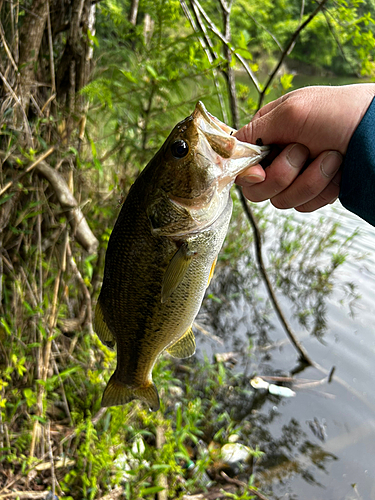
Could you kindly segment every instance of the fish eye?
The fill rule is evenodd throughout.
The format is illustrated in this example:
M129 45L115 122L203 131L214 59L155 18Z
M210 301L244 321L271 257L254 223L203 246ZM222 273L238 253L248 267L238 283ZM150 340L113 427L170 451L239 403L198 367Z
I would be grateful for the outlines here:
M180 159L185 157L188 153L189 151L189 147L187 143L185 141L181 140L176 140L171 146L171 150L172 154L176 159Z

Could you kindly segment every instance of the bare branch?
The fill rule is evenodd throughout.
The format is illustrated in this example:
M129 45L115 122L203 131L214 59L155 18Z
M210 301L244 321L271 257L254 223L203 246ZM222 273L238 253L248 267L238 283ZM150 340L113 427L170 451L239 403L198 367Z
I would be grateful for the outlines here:
M4 194L12 185L19 182L22 177L36 167L39 163L47 158L54 150L54 146L50 148L36 159L32 164L28 167L17 177L11 181L8 182L0 191L0 196Z
M241 188L237 185L237 190L239 194L241 202L247 217L252 226L254 235L257 260L261 274L265 283L272 303L277 315L285 330L290 340L300 354L300 360L309 365L316 367L316 363L311 359L307 352L297 338L293 331L291 326L286 318L278 301L271 282L268 275L263 259L262 252L261 235L257 224L253 214L248 205L247 201L242 192Z
M250 492L256 496L261 500L270 500L262 494L256 489L251 487L242 481L239 480L235 478L231 478L223 471L221 471L221 476L228 482L232 484L235 484L245 489L245 490Z
M285 57L289 54L302 30L306 27L319 12L327 2L329 0L322 0L315 9L305 21L305 22L301 24L291 37L286 47L281 55L279 60L276 66L273 71L269 77L263 90L260 92L258 104L258 109L262 108L264 98L267 90L272 82L274 78L281 66L284 61Z
M52 95L56 92L55 71L54 63L53 46L52 33L51 26L50 13L50 9L49 0L47 0L48 7L47 20L48 41L49 47L50 62L51 84L52 86L51 91Z
M261 88L259 83L255 75L243 57L237 53L235 51L229 42L216 26L211 20L210 18L206 13L203 8L200 4L198 0L191 0L197 7L206 21L209 28L229 49L241 63L259 93L261 92Z
M9 48L5 38L5 34L1 22L0 23L0 34L4 48L12 65L13 66L16 73L18 73L18 68L16 63Z
M36 170L46 178L53 188L62 207L70 210L71 216L70 223L72 226L76 240L90 253L95 253L99 243L97 239L92 232L76 200L70 190L64 178L57 172L44 162L40 162L36 168Z
M208 35L206 28L199 15L199 12L193 2L191 2L192 7L195 14L196 20L199 25L199 29L196 24L186 4L185 0L180 0L181 6L194 31L198 36L199 41L203 49L206 54L208 60L212 65L217 57L217 55L213 49L213 45ZM212 72L215 85L222 113L223 121L227 123L227 115L222 94L221 91L216 68L212 68ZM199 35L200 30L203 34L203 37Z
M28 145L31 146L32 144L32 135L29 123L28 122L24 107L23 106L20 100L3 74L0 71L0 78L2 79L5 86L9 91L11 94L13 98L19 106L20 107L25 127L25 131Z

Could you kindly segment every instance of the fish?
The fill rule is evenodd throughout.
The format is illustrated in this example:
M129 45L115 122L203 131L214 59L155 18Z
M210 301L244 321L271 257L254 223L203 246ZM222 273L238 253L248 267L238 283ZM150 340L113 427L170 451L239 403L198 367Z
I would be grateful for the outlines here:
M232 135L235 131L208 112L202 102L198 102L193 113L176 125L160 149L139 175L130 189L111 233L106 253L103 282L95 310L93 327L102 343L111 348L117 347L117 366L104 391L101 403L102 407L122 405L136 399L146 402L152 412L161 408L158 391L152 377L153 368L160 355L165 351L173 357L182 359L194 355L196 347L192 324L198 312L213 274L219 251L226 235L232 211L231 187L237 175L251 165L258 163L268 154L268 147L249 144L238 140Z

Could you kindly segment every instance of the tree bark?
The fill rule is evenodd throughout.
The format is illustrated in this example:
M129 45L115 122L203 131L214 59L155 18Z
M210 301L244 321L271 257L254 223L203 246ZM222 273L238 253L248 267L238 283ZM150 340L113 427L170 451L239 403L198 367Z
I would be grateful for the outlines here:
M20 53L19 57L20 81L19 93L21 98L23 108L27 114L28 109L33 86L35 85L35 76L36 68L44 31L47 19L48 9L48 3L44 0L34 0L30 9L26 11L25 19L20 31Z

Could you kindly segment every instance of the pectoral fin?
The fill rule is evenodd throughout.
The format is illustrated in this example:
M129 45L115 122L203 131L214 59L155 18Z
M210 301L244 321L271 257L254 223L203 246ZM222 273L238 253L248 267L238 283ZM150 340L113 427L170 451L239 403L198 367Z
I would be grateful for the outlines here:
M94 330L103 344L110 348L114 348L116 341L115 337L112 334L104 320L102 308L100 301L100 296L95 309L95 313L93 325Z
M196 253L189 250L187 243L183 243L179 249L172 258L167 268L163 279L161 295L161 302L164 303L176 289L182 281L188 269L190 264L193 257Z
M160 407L160 403L157 389L154 383L152 381L148 386L138 387L128 386L115 379L116 371L110 379L104 392L101 404L102 407L117 406L126 404L135 399L139 399L147 403L149 407L152 411L157 411Z
M167 349L167 352L172 356L176 358L182 359L183 358L187 358L191 356L195 353L196 347L195 339L194 334L191 327L190 327L181 338L177 342Z

